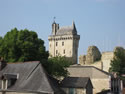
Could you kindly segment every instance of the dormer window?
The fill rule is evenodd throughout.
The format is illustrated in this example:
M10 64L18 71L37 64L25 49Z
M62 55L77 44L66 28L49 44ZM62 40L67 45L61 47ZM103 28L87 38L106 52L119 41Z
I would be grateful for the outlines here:
M8 88L14 85L17 79L11 78L13 79L9 79L8 81L7 88Z
M14 74L8 73L10 74L6 73L2 75L2 88L0 88L4 90L14 85L16 81L19 77L19 74Z

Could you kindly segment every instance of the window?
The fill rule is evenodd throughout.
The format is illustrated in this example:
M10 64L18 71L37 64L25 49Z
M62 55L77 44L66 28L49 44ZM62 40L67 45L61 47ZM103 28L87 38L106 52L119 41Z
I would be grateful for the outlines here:
M58 42L56 42L56 46L58 46Z
M75 88L69 88L69 94L75 94Z
M64 42L62 42L62 46L64 46Z
M7 88L8 88L15 84L15 83L17 79L11 78L13 79L9 79L8 81Z
M19 77L19 74L12 74L4 73L2 76L2 89L6 89L14 85L16 81Z
M65 54L65 50L63 50L63 54Z

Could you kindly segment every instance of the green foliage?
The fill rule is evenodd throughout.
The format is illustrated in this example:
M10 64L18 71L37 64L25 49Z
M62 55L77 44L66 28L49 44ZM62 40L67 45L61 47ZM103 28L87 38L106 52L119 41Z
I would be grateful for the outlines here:
M13 62L28 61L32 61L37 60L41 61L42 59L46 59L47 61L48 57L48 52L45 51L44 41L38 38L37 34L35 32L27 30L27 29L22 30L18 30L15 28L13 29L4 36L4 38L0 38L0 55L8 62Z
M117 47L115 51L114 52L114 57L112 61L111 60L111 65L110 72L115 72L120 76L123 74L125 74L125 50L121 47Z
M48 59L48 64L47 62L45 66L49 74L57 78L61 77L65 77L69 75L68 74L67 67L69 67L71 63L66 57L62 56L55 56L57 57L52 57Z
M68 72L66 68L69 67L70 63L65 57L57 56L58 57L49 58L48 60L48 55L49 55L47 51L45 51L44 41L38 38L37 34L35 32L27 30L28 29L21 30L17 30L17 28L14 28L9 32L2 38L1 36L0 39L0 56L4 58L7 62L16 62L33 61L40 61L46 70L49 74L55 77L64 77L68 75Z

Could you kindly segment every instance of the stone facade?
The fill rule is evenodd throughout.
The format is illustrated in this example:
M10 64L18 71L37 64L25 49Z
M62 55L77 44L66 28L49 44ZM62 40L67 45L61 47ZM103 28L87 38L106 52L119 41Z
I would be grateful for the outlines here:
M80 65L85 65L86 61L86 55L80 55L79 57L79 61Z
M101 54L99 50L96 46L89 46L88 49L86 57L86 63L88 64L92 64L92 63L101 59Z
M79 64L82 65L87 65L92 64L96 61L97 61L101 59L101 54L99 50L96 46L89 46L87 51L87 55L81 55L79 58Z
M78 50L80 35L77 34L77 32L74 22L73 22L71 26L59 27L59 24L58 24L54 22L52 25L52 34L48 37L49 43L49 52L50 56L54 57L59 55L64 56L65 56L71 60L73 64L76 64L77 62Z
M88 48L87 55L80 55L79 60L79 64L81 65L90 66L94 66L107 72L109 71L111 60L112 60L114 56L114 52L103 52L101 54L97 47L93 46L91 46ZM117 47L113 50L115 51L116 48L119 48Z
M112 58L113 60L114 54L113 52L103 52L102 55L101 59L102 63L102 70L107 71L108 72L110 67L112 67L110 65Z

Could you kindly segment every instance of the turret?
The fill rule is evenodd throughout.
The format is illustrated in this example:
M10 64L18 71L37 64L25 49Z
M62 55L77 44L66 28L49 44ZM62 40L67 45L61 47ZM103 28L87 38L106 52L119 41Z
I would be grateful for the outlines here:
M52 25L52 35L56 35L56 33L59 28L59 24L58 24L54 21Z
M72 23L73 33L74 34L76 34L77 36L77 32L74 20Z

